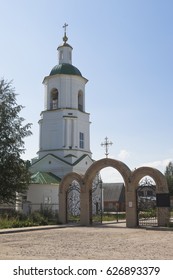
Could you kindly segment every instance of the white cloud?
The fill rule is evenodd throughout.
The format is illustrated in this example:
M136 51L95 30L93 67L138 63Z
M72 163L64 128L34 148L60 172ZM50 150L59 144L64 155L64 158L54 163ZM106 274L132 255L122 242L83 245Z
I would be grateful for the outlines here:
M153 161L154 162L149 162L141 164L140 166L147 166L155 168L161 170L162 172L165 171L166 166L167 166L170 161L173 161L173 160L172 158L168 158L168 159Z
M100 172L102 180L105 183L110 183L119 182L123 182L123 179L120 173L115 169L111 167L107 167L105 168Z
M115 169L111 167L107 167L102 170L101 171L101 176L104 183L122 182L123 182L123 179L120 173ZM150 162L143 163L136 167L145 167L143 166L151 167L155 168L159 170L160 170L163 174L166 168L166 167L170 161L173 161L173 158L166 158L168 159L154 161ZM129 157L130 155L130 153L125 150L121 150L118 156L120 160L120 157L122 160ZM114 157L109 157L112 158Z
M126 151L128 150L123 149L119 152L118 157L120 160L124 160L128 158L129 158L130 154L130 152Z

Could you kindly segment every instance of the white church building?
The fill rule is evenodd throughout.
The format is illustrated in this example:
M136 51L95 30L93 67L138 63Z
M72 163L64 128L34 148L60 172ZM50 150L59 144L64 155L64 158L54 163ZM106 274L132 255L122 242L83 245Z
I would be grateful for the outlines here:
M44 91L44 108L40 115L41 117L39 121L39 149L37 158L32 159L30 170L32 174L32 183L29 187L23 208L24 212L28 212L28 205L32 204L32 210L40 210L40 205L49 204L54 204L57 211L58 209L58 203L59 183L64 176L70 172L76 172L83 175L93 162L92 155L90 148L90 114L86 112L85 103L85 86L88 81L72 63L72 52L73 48L67 43L68 39L66 35L66 29L67 25L65 23L63 42L57 49L58 53L58 64L51 69L50 74L43 79Z

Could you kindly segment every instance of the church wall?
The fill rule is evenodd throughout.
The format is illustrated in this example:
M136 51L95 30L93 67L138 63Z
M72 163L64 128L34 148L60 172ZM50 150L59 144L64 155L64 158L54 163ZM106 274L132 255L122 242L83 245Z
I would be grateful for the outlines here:
M49 109L48 104L50 104L50 98L48 102L48 98L47 91L48 85L46 80L44 83L44 110L48 110Z
M78 119L78 128L77 126L78 132L77 131L78 136L80 132L84 133L84 150L90 151L90 126L88 125L89 121L89 115L87 115L81 114L81 115ZM78 143L78 148L79 146L79 142ZM78 138L78 142L79 141L79 137Z
M31 202L30 207L32 212L41 210L41 206L42 208L46 207L53 210L54 211L58 211L59 209L59 185L57 184L30 184L27 193L27 202Z
M63 145L62 140L62 134L61 136L62 128L62 114L61 110L60 112L56 110L57 111L47 111L43 113L43 118L44 119L40 120L40 134L41 132L40 139L40 150L59 149L57 148L61 149Z
M65 111L57 110L53 112L48 111L43 113L43 118L40 122L40 150L47 150L60 149L72 147L73 149L78 148L79 150L79 134L80 132L84 133L85 137L84 142L85 140L85 150L89 151L90 144L89 142L90 136L90 132L88 124L89 122L89 115L81 112L77 110L75 111L67 110Z
M30 169L31 173L34 173L39 171L46 172L51 172L57 176L61 178L68 173L72 171L72 166L62 161L57 159L54 157L50 155L47 156L43 158L33 165L32 165Z
M86 157L77 164L73 167L73 171L79 174L85 174L86 170L92 165L93 161L90 157Z

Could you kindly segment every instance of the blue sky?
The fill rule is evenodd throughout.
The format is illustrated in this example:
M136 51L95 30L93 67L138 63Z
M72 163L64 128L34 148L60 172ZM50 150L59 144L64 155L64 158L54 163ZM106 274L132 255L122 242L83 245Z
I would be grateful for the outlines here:
M1 0L0 5L1 10L0 25L1 42L0 47L0 76L12 81L18 95L18 103L26 107L22 111L22 116L29 122L33 123L32 129L33 135L26 140L26 152L23 158L28 159L35 157L38 150L39 129L38 124L40 113L43 109L44 89L42 83L43 79L57 63L57 46L62 42L63 32L62 27L65 21L69 25L67 31L69 42L73 47L73 63L89 81L86 86L86 111L90 113L91 127L91 150L95 160L104 158L104 150L100 144L106 136L113 142L109 152L109 157L123 161L132 169L145 165L155 167L164 172L166 164L173 159L173 131L172 127L173 83L173 1L169 0L109 0L103 1L99 0L68 0L64 1L46 0L39 1L33 0ZM105 169L105 176L111 180L118 175L111 169Z

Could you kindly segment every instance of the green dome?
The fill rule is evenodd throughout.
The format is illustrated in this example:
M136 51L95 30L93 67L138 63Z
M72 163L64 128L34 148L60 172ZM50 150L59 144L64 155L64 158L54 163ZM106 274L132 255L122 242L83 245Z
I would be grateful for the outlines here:
M81 72L74 66L70 64L66 63L62 63L64 64L61 64L54 66L50 73L50 77L51 75L62 74L73 75L82 76Z

